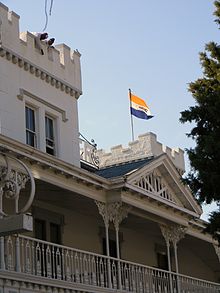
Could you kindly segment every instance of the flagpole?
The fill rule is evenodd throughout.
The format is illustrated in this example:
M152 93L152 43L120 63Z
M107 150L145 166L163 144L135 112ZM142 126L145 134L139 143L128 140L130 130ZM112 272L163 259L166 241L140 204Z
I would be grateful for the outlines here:
M133 121L133 117L131 111L131 89L129 89L129 95L130 105L130 109L131 123L131 127L132 137L132 141L134 141L134 132Z

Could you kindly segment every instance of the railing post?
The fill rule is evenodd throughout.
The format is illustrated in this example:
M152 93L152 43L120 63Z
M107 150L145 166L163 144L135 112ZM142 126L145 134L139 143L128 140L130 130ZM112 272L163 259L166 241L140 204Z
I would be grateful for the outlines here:
M18 235L16 236L15 245L15 269L17 272L21 272L21 264L20 249L20 240Z
M4 238L2 235L0 238L0 268L1 270L5 270L5 257L4 253L5 255L4 248Z

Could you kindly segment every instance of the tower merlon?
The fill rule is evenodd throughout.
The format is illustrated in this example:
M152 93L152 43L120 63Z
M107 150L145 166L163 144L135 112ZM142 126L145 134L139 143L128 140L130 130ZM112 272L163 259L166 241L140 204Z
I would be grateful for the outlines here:
M100 160L100 167L104 167L107 166L126 162L143 158L152 157L157 157L162 154L166 153L167 155L172 161L179 172L181 174L185 173L184 152L181 148L171 148L164 145L157 141L157 137L154 133L150 132L142 135L139 135L137 140L128 143L128 147L124 147L121 145L119 145L112 147L110 152L106 152L103 150L98 150L97 154Z
M12 39L13 37L14 42L19 42L19 22L20 16L18 15L14 12L9 10L4 4L0 2L0 33L1 43L2 43L4 39L7 45L7 43L10 44L6 41L8 40L7 36L10 36Z
M68 66L68 64L71 60L73 63L73 59L71 57L71 51L70 47L63 43L61 44L59 44L54 47L60 52L60 63L64 66Z
M23 63L29 63L28 68L36 66L37 70L44 71L45 75L49 75L52 80L54 75L58 79L60 83L56 83L56 86L67 93L74 92L75 96L79 97L82 93L81 71L80 60L81 54L76 50L72 50L67 45L63 44L56 45L53 47L49 47L46 42L40 41L44 56L36 45L36 36L32 33L27 31L20 33L19 26L19 15L8 9L4 4L0 3L0 40L1 50L5 50L5 55L10 54L21 61ZM56 36L49 36L49 38L53 37L56 38Z

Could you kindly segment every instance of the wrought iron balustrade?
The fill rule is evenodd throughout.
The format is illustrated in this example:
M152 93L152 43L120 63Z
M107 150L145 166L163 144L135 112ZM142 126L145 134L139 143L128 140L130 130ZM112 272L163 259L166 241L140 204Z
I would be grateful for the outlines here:
M0 255L5 257L3 261L1 258L0 267L1 270L23 273L37 277L42 277L52 281L53 279L66 281L69 283L80 284L98 288L109 289L109 292L116 290L120 292L155 293L220 293L220 284L210 282L166 271L113 258L109 258L105 256L59 245L24 236L8 236L4 238L1 236L0 250Z
M80 148L80 159L90 164L96 168L99 168L99 163L100 165L99 158L97 155L97 146L93 139L90 143L80 132L79 142Z

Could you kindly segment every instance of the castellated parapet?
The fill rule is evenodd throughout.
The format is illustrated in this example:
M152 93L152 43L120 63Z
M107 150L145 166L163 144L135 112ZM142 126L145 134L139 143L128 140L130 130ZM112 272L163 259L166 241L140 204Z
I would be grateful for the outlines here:
M161 144L161 143L157 141L157 136L153 133L150 132L145 134L138 136L138 140L129 143L127 148L123 148L123 145L118 145L111 148L111 152L106 152L103 150L98 150L97 154L99 158L100 162L100 168L129 161L150 157L157 157L162 154L166 153L172 161L179 172L181 174L185 173L184 152L181 148L170 148Z
M48 135L49 129L46 133L46 122L52 125L50 133L53 139L52 144L51 142L53 155L62 160L76 166L80 166L79 134L78 117L78 99L82 92L81 77L80 54L78 51L73 51L65 44L56 45L55 48L49 48L45 43L41 42L43 48L44 56L36 46L36 38L32 33L28 32L20 33L19 28L19 17L16 13L12 12L4 5L0 2L0 141L2 136L21 142L32 151L37 150L51 155L48 145ZM28 140L27 135L32 132L32 143ZM32 118L26 116L28 112L32 113Z
M9 60L28 71L45 80L58 89L78 98L82 93L80 57L80 53L76 50L72 50L65 44L56 45L55 48L47 48L46 44L42 42L42 46L45 54L42 56L39 51L35 47L35 38L33 34L29 32L19 32L19 17L15 12L11 11L4 5L0 2L0 53L1 57L5 57Z

